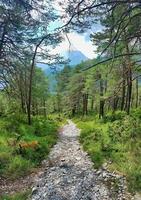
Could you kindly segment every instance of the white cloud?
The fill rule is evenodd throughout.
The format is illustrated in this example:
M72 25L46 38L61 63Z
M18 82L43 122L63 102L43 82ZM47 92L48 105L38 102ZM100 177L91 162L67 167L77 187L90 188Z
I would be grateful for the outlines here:
M94 52L96 49L96 48L89 39L89 35L91 31L92 32L91 30L88 30L88 32L83 34L79 34L76 32L72 32L68 34L69 42L67 38L66 35L64 41L61 42L55 49L51 50L51 53L55 54L57 53L62 55L66 55L67 52L69 52L69 50L78 50L82 52L85 56L91 59L96 57L98 55ZM67 7L69 0L63 0L63 2L62 4L62 0L54 0L53 5L53 6L56 11L56 13L60 14L61 16L66 15L66 13L65 8ZM55 29L57 27L59 27L63 25L67 19L68 18L65 19L65 18L60 21L56 21L50 25L50 29L51 31ZM71 41L71 46L70 46L69 41Z
M96 53L94 52L96 49L96 47L92 45L92 42L87 40L85 40L85 38L86 34L82 35L79 34L75 32L72 32L67 35L69 39L70 40L69 41L65 35L65 39L59 46L52 50L52 53L57 53L64 54L70 50L78 50L82 52L85 56L91 59L95 57L96 57ZM68 43L70 42L71 44Z
M66 36L65 36L63 41L54 49L51 49L51 47L41 47L43 48L38 51L40 52L43 49L49 49L50 53L55 54L65 55L71 50L76 50L80 51L87 57L91 59L96 57L97 55L95 51L96 51L96 48L89 39L89 34L94 32L92 30L88 30L86 33L82 34L75 32L68 33L66 38ZM65 9L69 1L67 0L63 0L63 2L62 4L62 0L54 0L53 5L54 8L56 13L62 16L65 14ZM57 20L54 22L50 24L49 30L52 32L58 27L60 27L65 23L63 19L59 20ZM33 16L37 17L37 13L33 13ZM68 42L67 36L69 39L69 41ZM69 43L70 40L71 46ZM67 20L67 19L68 18L64 19Z

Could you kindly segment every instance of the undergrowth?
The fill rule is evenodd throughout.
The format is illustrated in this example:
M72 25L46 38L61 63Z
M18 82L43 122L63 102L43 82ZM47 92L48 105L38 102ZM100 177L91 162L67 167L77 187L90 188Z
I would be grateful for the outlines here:
M31 126L27 125L26 121L26 117L21 115L12 115L0 118L0 176L4 178L12 179L13 180L26 175L32 171L40 164L42 160L46 158L49 152L51 147L56 143L57 139L57 131L59 127L63 122L63 118L57 115L49 115L46 119L38 116L33 118L33 122Z
M124 112L118 111L114 113L108 113L102 120L98 119L98 116L92 117L93 116L88 116L81 118L74 118L74 120L78 126L81 130L80 141L82 143L84 150L88 152L93 162L95 167L98 168L105 162L109 163L109 169L119 172L126 176L128 185L131 192L137 191L141 191L141 109L132 111L130 116Z
M19 192L15 194L11 195L3 195L1 198L0 196L0 200L27 200L30 195L31 191L29 190L30 191L23 192Z

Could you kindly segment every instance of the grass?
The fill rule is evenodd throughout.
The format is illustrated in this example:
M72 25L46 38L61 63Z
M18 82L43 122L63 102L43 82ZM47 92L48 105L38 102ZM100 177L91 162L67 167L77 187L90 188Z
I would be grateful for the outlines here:
M42 117L33 117L33 124L30 126L26 124L26 120L25 116L10 115L6 117L0 118L0 176L6 178L13 180L26 175L30 173L36 167L40 164L42 160L46 158L49 152L51 147L56 143L57 139L57 132L60 125L64 122L62 118L57 115L50 115L46 120ZM21 149L20 145L23 145Z
M0 200L27 200L31 192L32 191L25 191L27 192L23 192L17 193L13 195L3 195L1 198L0 196Z
M130 116L127 116L126 113L118 111L114 114L110 113L102 120L99 120L97 116L94 117L90 116L82 118L74 118L74 120L78 126L81 130L80 141L82 143L84 150L88 152L93 162L95 167L98 168L104 163L110 161L113 163L109 165L109 169L119 172L127 177L127 181L129 188L131 192L137 191L141 191L141 110L133 110Z

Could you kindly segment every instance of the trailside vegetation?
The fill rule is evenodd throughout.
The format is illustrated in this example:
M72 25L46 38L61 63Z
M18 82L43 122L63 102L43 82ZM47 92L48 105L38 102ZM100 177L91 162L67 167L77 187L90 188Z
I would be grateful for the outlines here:
M0 0L0 113L0 176L5 179L9 179L14 180L20 177L27 175L46 158L51 148L57 141L57 131L59 127L64 121L64 117L72 117L81 129L80 141L93 160L95 167L100 167L107 163L108 168L119 172L127 176L130 191L141 191L141 99L141 62L140 58L141 52L141 5L140 0L110 0L92 0L88 1L84 0L69 0L64 3L59 1L58 8L61 6L62 13L55 10L53 0ZM97 57L93 59L83 62L76 66L65 65L64 68L56 73L55 78L56 87L50 92L49 79L42 70L37 67L37 63L44 63L55 68L65 61L57 54L53 55L51 49L59 45L65 35L70 45L69 32L74 31L80 33L89 32L89 28L91 31L90 39L96 48ZM9 198L11 199L25 199L23 194L18 194ZM56 28L52 29L55 25L61 22L61 26ZM97 26L99 30L93 31ZM9 199L7 195L5 198Z

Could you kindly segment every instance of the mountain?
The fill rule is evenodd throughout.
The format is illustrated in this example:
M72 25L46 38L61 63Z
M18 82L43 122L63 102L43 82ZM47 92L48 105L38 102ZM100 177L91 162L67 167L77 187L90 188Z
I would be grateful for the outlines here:
M85 61L89 59L80 51L74 50L72 51L71 51L64 56L67 60L68 58L70 62L68 64L73 67L74 66L81 63L83 61ZM37 66L41 68L45 73L47 76L48 74L49 82L50 87L49 85L49 87L51 92L54 92L56 87L55 73L53 69L51 69L51 67L46 64L38 63L37 62ZM56 66L56 69L61 70L63 67L64 66L60 67Z
M89 59L80 51L70 51L68 54L68 58L70 61L69 65L70 64L72 66L74 66L81 63L83 61L85 61Z
M67 53L66 53L64 57L67 59L69 59L70 62L68 64L73 67L74 66L81 63L83 61L89 60L88 59L81 51L75 50L73 50L71 51ZM52 74L54 71L54 70L50 68L47 64L37 63L37 66L43 69L44 72L48 75ZM59 67L59 70L61 70L61 67Z

